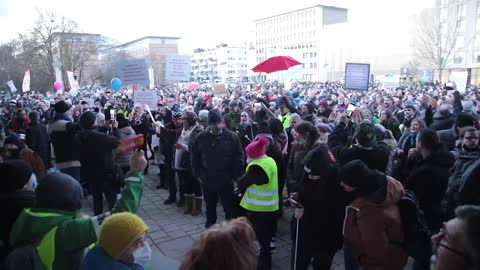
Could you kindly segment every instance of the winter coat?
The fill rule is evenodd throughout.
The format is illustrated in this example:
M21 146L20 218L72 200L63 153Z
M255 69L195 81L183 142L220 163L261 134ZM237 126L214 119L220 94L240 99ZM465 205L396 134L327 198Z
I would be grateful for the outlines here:
M165 127L161 129L160 136L160 147L162 155L164 155L165 159L165 164L169 164L171 167L172 161L173 163L174 151L174 146L183 127L184 126L176 127L173 122L173 121L165 125Z
M15 222L10 233L10 243L17 248L41 239L54 228L58 227L55 237L55 250L53 265L53 270L68 269L78 269L86 248L98 240L97 235L103 219L98 217L84 218L79 218L76 212L72 212L49 209L39 209L34 208L23 210ZM128 212L135 213L139 207L140 201L140 197L143 187L143 174L129 172L125 178L126 182L125 187L118 202L110 213Z
M298 246L301 253L304 249L307 254L316 254L327 251L336 251L340 249L343 243L342 228L347 202L346 193L340 185L340 180L335 177L324 179L315 180L309 179L307 174L304 175L298 186L298 201L304 208L304 215L300 221L299 234L299 242ZM297 221L293 217L292 222L294 229Z
M330 115L332 112L333 111L329 108L325 108L327 109L323 112L318 112L318 117L322 117L328 119Z
M129 265L124 263L119 260L116 260L107 254L104 249L97 245L89 251L82 262L80 270L142 270L145 268L137 264Z
M76 137L77 142L80 146L81 168L81 172L82 178L85 178L92 185L91 181L95 181L99 179L106 180L106 176L114 173L114 155L113 151L119 146L119 138L118 129L114 128L114 133L118 137L107 135L92 129L90 130L83 130L78 133Z
M374 270L403 270L407 260L407 256L401 247L392 242L402 242L404 238L401 219L397 204L404 194L404 189L401 183L392 178L387 175L386 198L382 203L375 203L364 197L360 197L354 200L347 208L344 224L344 236L352 244L353 254L363 269Z
M9 126L9 130L12 132L25 134L29 126L29 120L30 119L26 118L22 121L15 117L10 122L8 126Z
M213 192L222 188L226 185L230 184L243 174L245 161L243 149L237 134L222 127L220 134L213 134L208 127L207 130L200 133L192 145L191 154L192 173L195 178L200 180L204 189Z
M332 151L337 161L340 165L344 165L349 162L358 159L362 161L367 165L369 169L376 170L381 172L385 172L387 168L390 154L390 150L388 146L384 144L378 144L373 147L364 147L360 145L355 145L350 148L343 146L333 148Z
M130 159L131 159L133 155L133 151L129 151L131 152L122 153L120 152L116 152L115 157L115 161L119 166L123 168L131 166L130 165ZM124 126L126 127L119 128L119 139L121 140L137 135L131 126Z
M234 112L230 112L226 114L225 114L223 118L227 128L230 130L235 132L241 120L241 116L240 112L232 113Z
M242 149L245 149L248 144L254 140L258 132L258 124L252 121L249 121L249 123L244 125L240 124L237 129L237 133L242 145Z
M394 118L385 123L381 123L385 128L391 131L395 139L398 140L401 136L401 132L399 127L400 125L399 121L395 118Z
M480 200L478 194L480 194L480 184L478 180L480 177L480 149L472 152L467 152L462 149L460 145L453 154L455 158L455 162L450 171L450 178L449 176L447 191L442 205L444 213L444 218L450 219L454 217L454 211L457 206L469 204L470 205L480 205Z
M303 178L304 168L302 162L307 153L312 149L316 148L314 146L310 149L305 149L304 145L300 145L297 143L293 143L292 150L290 154L287 166L287 182L293 191L297 190Z
M429 128L434 130L437 131L450 129L454 124L455 120L452 114L449 111L447 115L441 114L437 111L433 116L433 120L429 127Z
M51 157L51 153L50 142L46 126L42 123L38 121L35 121L30 124L29 128L27 128L25 142L28 147L39 155L43 161L44 165L48 168L52 167L51 166L50 161Z
M437 131L437 135L439 136L440 143L441 143L446 146L449 151L452 151L455 147L456 142L457 138L457 133L455 129L455 127L451 127L450 129Z
M35 203L35 192L31 191L23 190L19 190L15 192L8 194L0 194L0 210L2 214L2 221L0 224L0 242L2 242L2 245L0 245L0 258L7 256L11 251L12 249L9 243L9 236L11 229L17 218L24 208L29 208L34 207Z
M435 231L441 228L442 220L441 202L447 190L449 170L452 166L454 162L453 156L448 151L440 150L432 153L430 155L416 164L411 170L405 181L405 188L414 192L419 203L419 207L424 213L425 219L427 224L431 230Z
M80 150L75 138L76 133L81 129L79 125L66 120L57 120L52 123L48 125L48 133L52 144L55 157L55 166L59 169L69 168L74 167L80 167Z

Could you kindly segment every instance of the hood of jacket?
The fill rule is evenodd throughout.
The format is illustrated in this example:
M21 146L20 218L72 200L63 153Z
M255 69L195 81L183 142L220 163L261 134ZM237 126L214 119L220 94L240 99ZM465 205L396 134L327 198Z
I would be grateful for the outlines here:
M27 244L39 239L45 235L49 231L56 226L60 225L64 222L76 218L76 212L70 212L48 209L35 209L24 209L20 214L11 230L10 237L10 243L14 246Z
M381 184L378 190L366 196L355 199L350 206L357 209L361 209L366 206L377 207L383 208L395 204L404 196L405 192L403 185L398 181L390 176L386 176L386 180L382 186Z

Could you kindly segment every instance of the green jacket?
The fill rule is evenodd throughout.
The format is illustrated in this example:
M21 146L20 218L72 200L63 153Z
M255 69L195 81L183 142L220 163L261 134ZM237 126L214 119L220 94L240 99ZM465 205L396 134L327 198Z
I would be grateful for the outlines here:
M56 227L54 246L54 260L52 264L52 270L69 269L73 269L76 263L80 263L84 249L96 242L102 220L104 219L98 217L84 218L77 218L78 212L69 212L50 209L24 209L19 216L11 230L10 241L12 246L20 246L40 242L46 234ZM143 187L143 173L130 173L125 176L126 185L121 195L121 198L112 210L112 213L125 212L130 212L135 213L139 207L141 195ZM74 257L78 254L78 258Z

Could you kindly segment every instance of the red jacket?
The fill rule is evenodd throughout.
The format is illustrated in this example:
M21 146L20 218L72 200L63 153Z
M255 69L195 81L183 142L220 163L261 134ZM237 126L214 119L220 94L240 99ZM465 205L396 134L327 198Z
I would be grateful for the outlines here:
M344 223L344 236L351 242L354 255L364 270L403 270L407 260L407 256L401 247L391 242L402 242L404 238L400 214L397 203L404 195L404 188L400 182L388 176L387 177L387 195L385 201L380 204L373 203L364 198L357 198L347 208L347 212Z

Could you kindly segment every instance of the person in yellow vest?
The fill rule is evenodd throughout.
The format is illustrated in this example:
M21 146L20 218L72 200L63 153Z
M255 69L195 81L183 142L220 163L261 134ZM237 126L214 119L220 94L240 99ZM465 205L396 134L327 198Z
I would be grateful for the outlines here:
M240 206L247 210L247 216L254 228L260 247L260 251L257 269L262 270L267 269L271 269L272 263L270 244L271 239L276 236L274 234L277 224L277 214L276 212L279 208L278 179L278 170L274 160L266 155L268 139L261 137L258 140L251 143L245 149L247 156L247 164L246 173L237 181L238 194L243 194Z
M81 186L75 179L66 174L60 173L52 173L43 178L36 190L36 206L32 208L26 208L20 214L12 228L10 235L10 242L14 247L19 248L28 245L33 245L44 269L49 270L79 269L81 260L86 249L97 241L101 225L109 213L93 217L82 217L79 213L82 207L83 193ZM147 164L143 151L137 151L131 161L131 170L125 177L125 185L120 199L110 213L128 212L135 213L138 209L143 188L143 171ZM18 262L18 258L14 261L15 251L6 259L10 266ZM17 265L6 269L25 269Z

